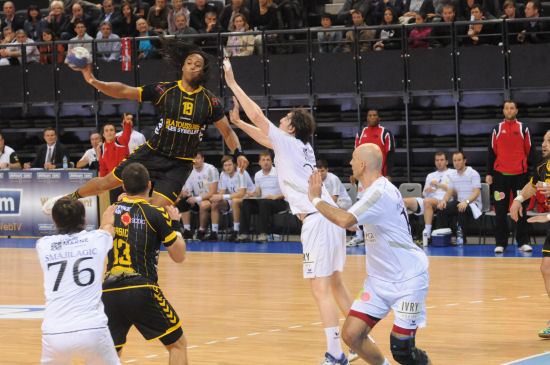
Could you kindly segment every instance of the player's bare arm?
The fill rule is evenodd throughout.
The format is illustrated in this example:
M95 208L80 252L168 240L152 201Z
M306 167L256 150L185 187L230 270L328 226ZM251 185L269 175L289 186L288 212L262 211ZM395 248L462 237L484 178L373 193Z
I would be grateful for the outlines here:
M232 67L230 61L226 58L223 63L225 74L226 83L241 104L246 114L252 123L259 128L264 134L268 135L269 131L269 120L264 115L260 107L251 99L245 93L236 82L234 76Z
M537 188L529 181L523 188L518 196L514 199L510 208L510 217L515 221L519 220L519 216L523 217L523 211L522 202L526 200L531 198L536 192Z
M118 82L104 82L96 79L92 72L91 65L90 63L86 68L78 70L82 72L85 81L92 86L105 94L114 98L136 100L140 100L140 92L138 88L129 86L125 84Z
M214 126L219 130L223 137L227 145L231 151L235 151L241 148L240 142L237 136L231 127L226 117L223 117L220 121L214 122ZM249 166L249 161L245 156L241 155L237 157L237 165L240 170L243 171Z
M181 263L185 260L186 250L186 244L184 240L181 236L181 234L178 234L176 239L173 244L166 248L172 260L177 263ZM179 213L178 209L173 206L166 206L165 208L170 217L174 221L179 221L181 218L181 213Z
M233 124L246 133L258 143L263 146L268 148L273 149L273 148L266 134L264 133L257 127L247 123L240 119L239 108L239 104L237 99L233 96L234 108L230 112L230 120Z
M343 228L351 227L357 224L357 218L352 214L346 211L336 207L334 207L321 200L322 188L322 179L318 170L315 170L311 175L309 179L308 197L320 213L335 224Z
M100 221L100 225L99 229L103 230L111 234L112 238L113 237L115 236L114 223L114 213L116 206L114 205L110 205L103 213Z

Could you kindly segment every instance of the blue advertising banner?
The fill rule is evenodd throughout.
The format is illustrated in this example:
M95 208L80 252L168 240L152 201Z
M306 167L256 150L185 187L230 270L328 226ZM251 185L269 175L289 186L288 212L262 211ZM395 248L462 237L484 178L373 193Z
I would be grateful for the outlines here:
M93 170L19 170L13 171L3 170L0 174L0 236L44 236L55 232L51 215L45 214L42 210L43 204L50 198L70 193L98 174ZM86 209L87 229L96 229L98 224L97 209L98 209L97 196L81 199Z

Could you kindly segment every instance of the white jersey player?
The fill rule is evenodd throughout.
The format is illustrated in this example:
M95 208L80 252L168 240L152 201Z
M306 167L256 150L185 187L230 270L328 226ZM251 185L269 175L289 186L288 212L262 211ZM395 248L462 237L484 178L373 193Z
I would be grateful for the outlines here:
M322 364L349 364L348 359L341 349L338 312L331 293L333 293L343 313L347 313L351 304L351 298L342 280L341 274L345 261L345 231L330 222L320 214L307 198L308 179L316 164L314 152L309 142L315 128L315 123L310 113L303 109L293 109L281 120L278 128L266 118L261 110L244 92L235 81L230 62L226 58L224 65L226 81L236 98L234 98L235 108L230 112L231 121L262 145L274 150L280 188L289 204L292 213L297 215L303 222L301 236L303 248L303 275L310 280L313 295L319 307L327 340L327 350ZM240 120L238 100L242 105L245 112L255 127ZM327 190L323 188L323 197L336 207Z
M317 160L317 168L321 174L323 181L323 185L324 185L334 201L336 202L337 206L343 209L347 209L351 207L352 203L351 199L344 186L340 179L334 174L328 171L328 162L325 160Z
M36 246L41 266L44 272L44 288L46 300L45 316L42 325L42 364L71 364L74 357L83 357L87 364L120 364L107 324L107 319L101 299L102 293L102 279L106 255L113 248L113 209L109 208L103 215L100 230L85 231L85 210L81 202L67 196L58 200L53 207L52 215L59 234L44 237L38 240Z
M354 152L351 162L354 177L361 182L365 189L361 198L347 211L334 207L321 196L322 179L320 172L315 172L310 179L309 197L322 214L339 226L349 228L356 225L362 225L365 237L366 269L368 276L350 311L343 328L344 338L347 344L369 363L381 363L383 356L377 346L365 337L374 326L393 309L395 316L394 325L390 337L391 351L395 361L401 364L431 364L425 352L415 347L415 335L418 327L424 327L426 323L425 301L429 285L428 260L423 250L413 242L408 221L408 216L399 190L381 175L380 169L382 165L383 157L380 148L374 144L368 143L359 146ZM386 359L383 364L390 364Z
M198 168L194 168L185 183L182 189L186 192L188 196L196 197L208 194L210 190L210 184L215 182L219 182L219 175L218 171L215 166L204 162L199 172Z

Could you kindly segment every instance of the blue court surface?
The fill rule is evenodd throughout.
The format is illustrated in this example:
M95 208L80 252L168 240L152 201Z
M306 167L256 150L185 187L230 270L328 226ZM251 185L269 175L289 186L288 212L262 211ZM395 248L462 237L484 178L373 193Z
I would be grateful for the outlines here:
M187 241L187 250L191 252L215 252L238 253L290 254L302 254L302 246L300 242L282 241L277 241L259 244L257 243L238 243L219 241L220 242ZM533 251L528 253L521 252L514 246L508 246L504 254L493 254L494 245L468 245L463 246L429 247L425 249L428 256L470 257L542 257L542 245L537 245L533 246ZM0 238L0 248L34 248L36 239L30 238ZM346 252L350 255L364 255L365 251L363 245L358 247L348 247Z
M550 354L548 351L547 353L536 355L522 359L516 360L515 361L503 364L501 365L546 365L550 364Z

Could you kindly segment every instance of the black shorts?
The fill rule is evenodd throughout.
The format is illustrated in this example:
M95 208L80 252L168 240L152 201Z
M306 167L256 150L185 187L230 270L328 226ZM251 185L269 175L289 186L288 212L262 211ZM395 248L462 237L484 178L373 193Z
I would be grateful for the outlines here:
M550 232L548 232L547 237L546 237L542 251L542 257L550 257Z
M119 164L113 171L113 176L122 182L122 172L125 166L134 162L138 162L144 165L149 172L151 180L154 184L153 192L163 196L173 203L175 202L184 184L193 168L194 160L186 160L174 158L169 158L151 149L147 144L143 144Z
M178 201L175 205L181 213L189 211L199 212L200 208L198 204L194 204L192 205L187 202L187 197L184 197Z
M104 289L102 296L105 312L108 318L108 326L116 348L119 351L126 342L126 336L132 325L135 326L145 339L150 340L158 339L165 345L169 345L177 341L183 334L181 327L180 319L171 305L165 298L161 290L158 286L150 285L136 286L138 287Z

